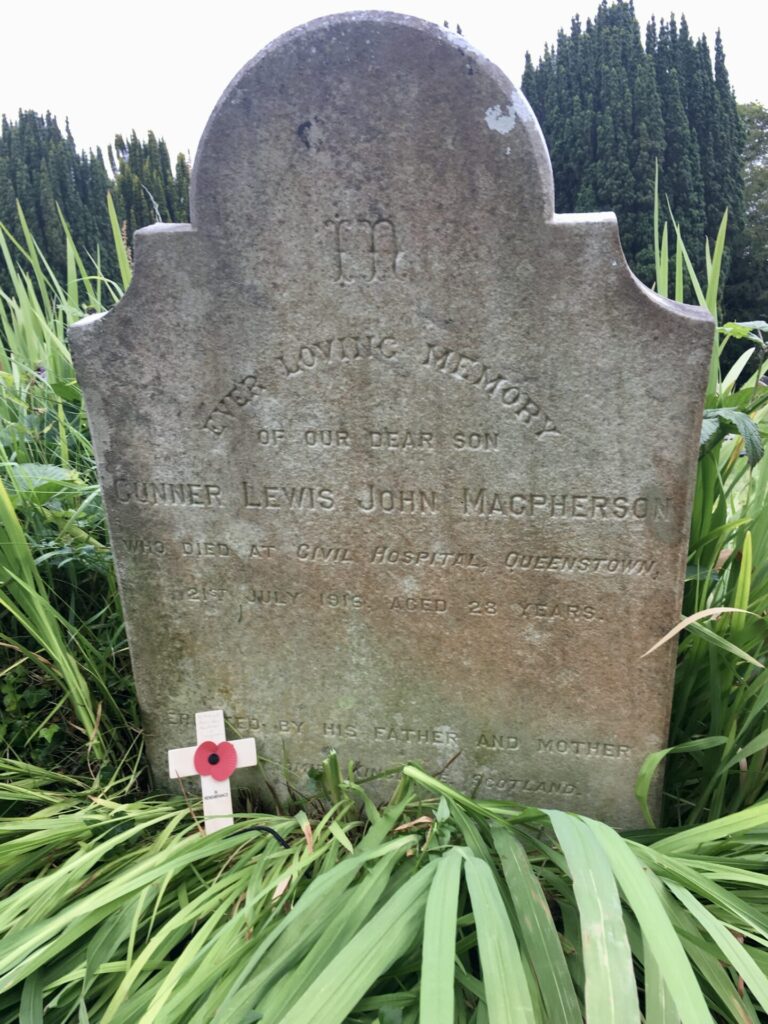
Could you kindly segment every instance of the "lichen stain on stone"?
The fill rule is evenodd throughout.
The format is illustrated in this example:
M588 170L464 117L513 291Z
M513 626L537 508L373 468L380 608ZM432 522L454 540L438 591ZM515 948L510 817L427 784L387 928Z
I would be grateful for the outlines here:
M486 110L485 115L485 119L486 123L490 129L504 135L509 134L512 130L515 124L517 115L511 104L507 105L504 110L499 104Z

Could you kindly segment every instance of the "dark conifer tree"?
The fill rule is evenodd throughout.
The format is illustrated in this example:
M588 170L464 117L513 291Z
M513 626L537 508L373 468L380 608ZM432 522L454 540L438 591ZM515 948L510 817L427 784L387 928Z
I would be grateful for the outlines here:
M56 275L63 278L66 273L66 245L60 217L64 218L80 251L98 261L103 274L115 278L118 272L106 202L107 191L113 190L118 217L124 221L128 238L139 227L158 221L188 221L189 166L183 156L178 157L175 176L165 142L150 133L144 142L133 132L127 143L119 135L108 153L115 181L109 177L101 152L78 152L67 121L63 133L52 114L40 115L33 111L20 111L16 122L4 116L0 122L0 220L18 239L21 235L20 206L31 231ZM8 284L4 271L0 269L0 286Z
M726 318L731 319L768 321L768 110L759 103L749 103L738 108L745 133L744 166L745 191L745 214L741 228L734 239L732 267L724 298Z
M555 47L547 47L536 66L527 54L522 87L540 121L552 157L558 211L613 209L618 215L624 249L632 266L645 281L653 278L652 217L654 170L658 160L662 202L667 197L693 253L698 257L705 234L714 239L726 205L734 233L742 219L741 129L718 35L713 67L705 37L694 42L685 18L648 22L643 45L632 2L602 0L594 18L583 27L574 18L570 34L559 32Z
M189 218L188 198L189 184L189 167L182 153L177 158L175 176L166 143L149 131L146 141L140 140L134 131L127 140L119 135L115 137L115 145L108 150L109 163L114 177L114 191L117 210L126 225L127 238L132 238L134 231L141 226L158 222L186 222Z

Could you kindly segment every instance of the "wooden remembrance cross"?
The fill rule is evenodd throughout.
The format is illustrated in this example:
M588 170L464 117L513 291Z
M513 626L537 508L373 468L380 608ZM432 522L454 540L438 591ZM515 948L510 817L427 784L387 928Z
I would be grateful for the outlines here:
M236 769L257 765L256 741L252 737L227 741L223 710L198 712L195 717L197 746L168 750L169 775L173 780L196 775L200 776L203 800L205 832L211 834L234 823L229 777Z

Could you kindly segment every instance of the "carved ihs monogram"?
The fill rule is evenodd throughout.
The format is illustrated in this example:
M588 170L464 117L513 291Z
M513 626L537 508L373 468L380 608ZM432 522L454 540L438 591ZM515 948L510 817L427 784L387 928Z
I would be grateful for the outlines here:
M400 250L395 227L391 219L381 217L374 219L361 217L347 218L337 216L324 222L333 245L335 281L340 284L357 283L367 284L387 280L402 280L406 275L403 265L404 253Z

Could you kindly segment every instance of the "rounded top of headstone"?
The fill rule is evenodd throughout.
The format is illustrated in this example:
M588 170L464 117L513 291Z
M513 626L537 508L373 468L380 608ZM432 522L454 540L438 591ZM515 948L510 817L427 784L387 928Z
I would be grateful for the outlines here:
M395 195L432 195L444 186L452 203L462 191L468 204L495 194L501 203L513 202L522 221L541 224L553 215L552 172L546 145L531 107L506 76L463 39L427 22L400 14L365 12L326 17L292 30L266 47L236 75L213 111L202 137L192 176L191 221L204 234L246 240L265 205L273 206L276 193L323 205L353 194L364 207L391 202Z

